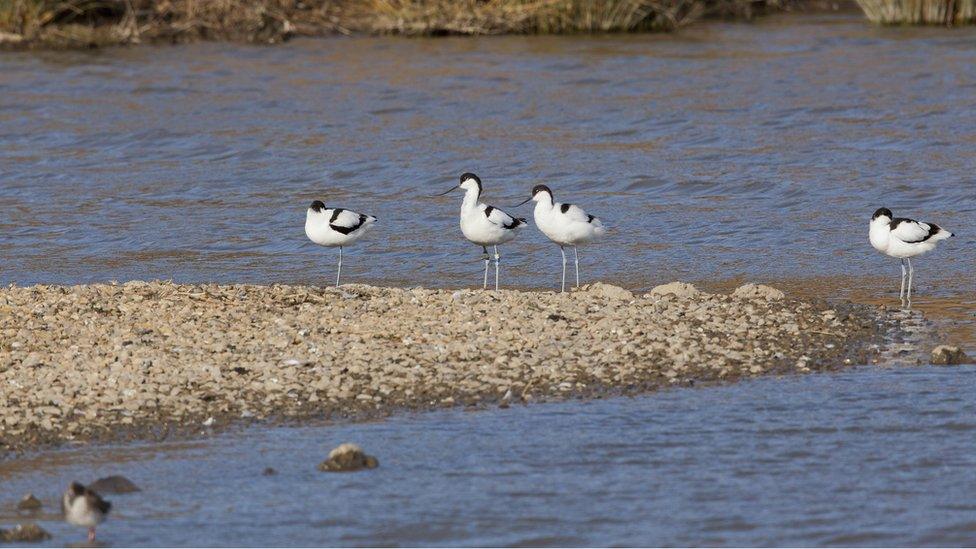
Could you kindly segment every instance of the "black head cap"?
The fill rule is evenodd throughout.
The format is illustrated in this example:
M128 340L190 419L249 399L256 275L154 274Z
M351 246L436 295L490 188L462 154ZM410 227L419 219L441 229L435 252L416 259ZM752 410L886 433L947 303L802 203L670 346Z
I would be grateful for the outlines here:
M532 192L532 196L534 196L538 193L541 192L545 192L550 194L551 197L552 193L551 190L545 185L541 185L541 184L533 187Z
M321 210L325 209L325 205L322 201L316 200L311 204L310 209L311 209L316 212L320 212Z
M80 495L84 493L86 489L83 485L75 481L70 484L69 489L70 493L74 495Z
M469 179L474 179L478 186L479 194L482 189L482 183L479 177L473 173L469 172L465 172L460 176L459 183L460 184Z
M872 221L882 216L887 216L890 220L893 216L892 213L889 209L885 208L880 208L876 210L872 217Z

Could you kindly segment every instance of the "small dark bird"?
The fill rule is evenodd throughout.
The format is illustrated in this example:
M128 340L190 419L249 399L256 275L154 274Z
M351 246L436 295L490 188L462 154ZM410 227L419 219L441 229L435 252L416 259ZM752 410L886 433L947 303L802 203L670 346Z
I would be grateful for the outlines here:
M62 509L66 521L71 524L88 528L88 542L94 542L96 534L96 526L105 520L111 508L111 503L105 500L98 494L78 482L73 482L64 494L62 500Z

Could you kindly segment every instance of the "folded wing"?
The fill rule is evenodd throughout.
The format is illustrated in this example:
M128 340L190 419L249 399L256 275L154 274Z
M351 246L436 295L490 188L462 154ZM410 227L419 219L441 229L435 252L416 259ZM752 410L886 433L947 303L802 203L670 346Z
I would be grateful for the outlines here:
M340 208L337 208L330 211L329 225L331 229L342 234L347 235L363 226L370 217L366 215Z
M899 218L891 221L890 225L891 231L891 236L906 243L917 243L926 241L939 231L938 226L905 218Z
M516 218L499 209L489 205L485 205L483 212L489 221L494 224L501 226L507 229L511 229L526 224L526 220L522 218Z
M569 220L586 223L590 223L596 218L593 216L588 214L580 207L572 204L562 203L556 206L560 214Z

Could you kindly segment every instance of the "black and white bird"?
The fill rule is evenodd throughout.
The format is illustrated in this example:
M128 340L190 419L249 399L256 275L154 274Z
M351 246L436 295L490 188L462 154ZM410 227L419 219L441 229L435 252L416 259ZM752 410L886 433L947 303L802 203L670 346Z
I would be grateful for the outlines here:
M604 235L607 231L601 221L593 215L589 215L581 207L571 204L554 202L552 191L545 185L536 185L532 190L531 196L520 204L524 204L530 200L535 201L534 220L536 225L544 235L559 246L562 254L562 276L561 291L565 291L566 265L565 246L572 246L575 254L576 286L580 285L578 247L593 241Z
M873 214L869 230L869 239L874 248L884 254L901 260L902 275L900 297L903 305L907 302L910 306L913 280L913 269L910 258L933 250L939 242L955 235L934 223L922 222L906 218L894 218L891 211L886 208L880 208ZM906 277L907 279L907 295L906 292Z
M96 535L96 527L105 520L111 508L111 503L103 499L95 492L77 482L73 482L62 496L62 510L66 521L70 524L88 528L88 542L94 542Z
M314 243L322 246L339 248L339 253L336 286L340 284L342 261L342 248L355 243L369 230L376 221L376 217L341 208L327 208L322 201L316 200L309 207L306 214L305 231L308 238Z
M519 230L527 224L526 219L516 218L493 206L479 201L482 191L481 179L473 173L465 173L460 176L458 185L439 195L444 195L458 188L465 190L460 213L460 227L466 239L483 248L485 266L483 288L487 290L490 255L486 246L493 246L495 265L495 290L499 289L499 263L500 257L497 246L513 239Z

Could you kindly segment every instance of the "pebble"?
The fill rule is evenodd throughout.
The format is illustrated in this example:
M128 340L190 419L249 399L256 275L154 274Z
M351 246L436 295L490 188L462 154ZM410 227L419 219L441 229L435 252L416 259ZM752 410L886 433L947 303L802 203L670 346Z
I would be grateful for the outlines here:
M51 535L41 527L33 523L17 524L14 528L8 530L4 529L0 529L0 541L8 543L14 543L37 542L51 539Z
M31 493L28 493L18 502L17 507L18 510L37 510L42 508L42 502Z
M837 365L875 335L870 314L844 314L782 297L782 292L768 286L746 285L729 294L710 294L680 281L656 287L640 299L627 289L598 282L569 293L515 291L400 289L351 284L338 289L307 286L142 282L122 284L6 286L0 292L0 439L0 448L7 450L66 440L81 441L122 432L154 437L182 426L225 425L244 417L254 419L342 415L493 401L510 390L523 401L592 391L658 387L664 378L704 381Z
M364 469L372 469L378 467L378 461L375 457L367 455L358 445L351 443L343 443L329 453L328 458L317 466L320 471L335 472L349 472Z
M931 355L931 363L935 365L953 365L968 364L973 362L971 358L960 348L956 346L944 345L939 345L932 350Z
M100 478L89 485L88 488L99 493L110 493L119 494L137 492L142 490L137 485L127 478L121 475L113 475L108 477Z

